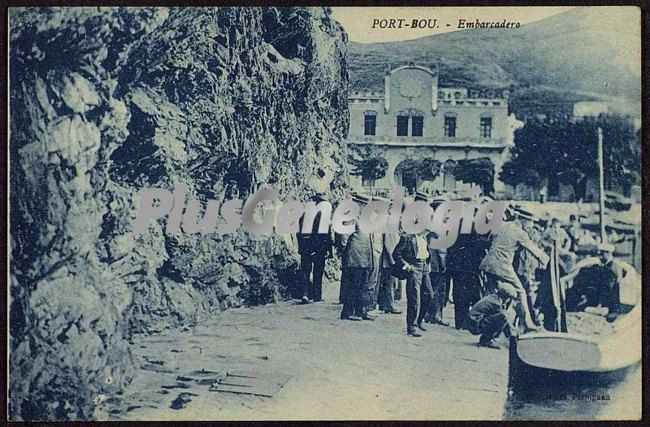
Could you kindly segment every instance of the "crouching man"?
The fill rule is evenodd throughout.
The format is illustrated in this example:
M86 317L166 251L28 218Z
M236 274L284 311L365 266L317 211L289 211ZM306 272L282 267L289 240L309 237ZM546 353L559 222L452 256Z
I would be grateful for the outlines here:
M480 335L478 346L498 349L502 347L494 341L508 325L508 333L513 334L514 328L507 312L507 309L512 300L516 299L518 294L514 286L507 283L501 282L498 286L496 293L489 294L481 299L473 306L468 315L466 327L473 335Z

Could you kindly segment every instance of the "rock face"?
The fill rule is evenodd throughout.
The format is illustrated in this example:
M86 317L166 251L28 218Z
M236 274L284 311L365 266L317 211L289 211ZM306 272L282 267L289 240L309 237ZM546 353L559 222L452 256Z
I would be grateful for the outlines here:
M10 317L10 416L14 419L88 419L93 417L93 402L114 394L127 384L135 367L127 343L130 334L195 322L207 313L231 306L269 302L286 296L296 277L296 261L283 236L255 236L241 232L224 235L165 235L164 221L151 225L148 232L135 237L131 232L142 187L174 188L184 183L189 196L200 200L244 198L263 183L274 185L284 199L305 199L315 190L327 190L335 198L346 182L344 139L347 131L347 74L344 32L324 9L292 8L52 8L14 9L10 17L11 294Z

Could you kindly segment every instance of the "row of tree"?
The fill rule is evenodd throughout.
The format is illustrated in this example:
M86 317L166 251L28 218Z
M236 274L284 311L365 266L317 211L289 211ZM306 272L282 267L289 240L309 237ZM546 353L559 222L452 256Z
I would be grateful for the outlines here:
M396 171L405 181L420 183L424 181L433 181L442 173L453 173L454 178L460 182L478 184L487 193L491 193L494 188L494 165L488 158L468 159L459 160L452 165L448 164L443 165L440 161L433 158L423 158L421 159L408 159L401 162ZM385 178L388 168L388 161L380 155L372 154L368 147L363 146L352 148L349 153L349 162L352 167L350 174L358 176L367 181L372 181Z
M613 115L602 115L597 118L587 119L574 122L568 121L547 122L543 121L530 121L515 132L514 146L511 151L510 160L504 164L499 178L506 184L516 186L521 183L540 189L543 183L560 183L572 186L576 199L584 199L586 190L586 184L589 179L598 179L597 142L597 127L603 130L603 145L605 181L608 188L621 188L626 194L632 184L640 184L641 155L640 130L636 130L633 122L630 118Z

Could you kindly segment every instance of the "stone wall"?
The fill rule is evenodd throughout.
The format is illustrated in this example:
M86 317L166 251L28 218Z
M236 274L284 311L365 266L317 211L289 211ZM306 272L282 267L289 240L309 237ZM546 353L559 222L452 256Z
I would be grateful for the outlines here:
M278 187L283 198L305 198L316 189L326 189L335 198L347 179L344 139L348 128L345 33L323 8L39 8L13 10L10 17L10 185L11 291L10 320L10 416L14 419L92 419L94 398L119 392L129 381L135 367L126 341L132 333L196 322L211 311L242 304L262 303L282 298L297 275L295 258L281 237L255 237L242 233L219 236L165 236L163 222L151 226L149 232L136 237L130 233L142 187L172 188L183 183L201 200L225 198L227 192L237 192L243 198L264 182Z

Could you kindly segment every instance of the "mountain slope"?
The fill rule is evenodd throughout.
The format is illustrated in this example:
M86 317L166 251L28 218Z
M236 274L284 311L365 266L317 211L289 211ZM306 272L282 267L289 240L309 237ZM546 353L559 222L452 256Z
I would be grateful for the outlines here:
M387 67L410 61L432 67L438 67L441 85L446 86L512 87L513 108L518 115L530 112L542 112L569 107L572 102L583 99L606 99L614 107L623 110L634 110L640 99L640 14L637 8L591 7L579 7L567 12L525 25L518 29L486 29L466 30L399 42L368 44L351 43L349 49L349 63L352 88L363 90L383 90L383 72Z

